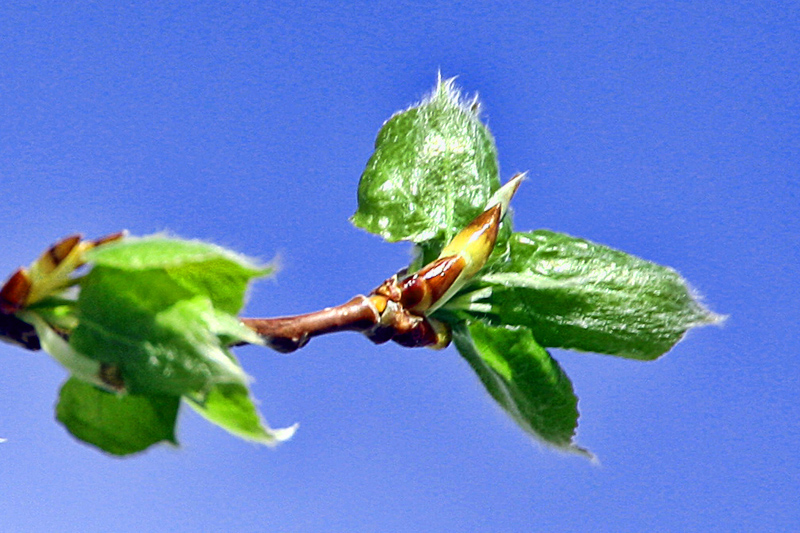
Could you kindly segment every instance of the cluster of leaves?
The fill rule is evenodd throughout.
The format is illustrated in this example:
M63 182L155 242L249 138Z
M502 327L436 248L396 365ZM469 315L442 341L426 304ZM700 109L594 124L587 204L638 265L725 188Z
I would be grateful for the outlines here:
M513 233L510 217L506 217L495 250L486 265L461 292L431 316L451 323L456 348L476 372L489 393L522 428L553 447L584 454L588 453L573 442L578 420L577 400L570 380L545 347L558 347L650 361L665 353L692 327L714 323L720 319L697 302L686 282L675 271L613 249L570 236L547 231ZM386 121L377 138L375 151L359 184L359 209L352 219L355 225L391 241L407 240L417 244L412 270L430 261L462 227L483 210L487 201L500 186L496 148L490 132L480 120L477 101L464 101L451 80L441 81L428 99Z
M16 340L31 350L35 340L72 373L60 392L56 416L74 436L115 455L136 453L158 442L176 443L175 426L180 405L187 405L234 435L270 445L290 437L296 427L274 430L264 423L250 395L247 377L229 348L240 343L260 344L262 339L238 320L248 282L270 273L270 268L210 244L157 236L139 239L127 238L83 252L78 246L56 270L32 268L33 286L42 294L14 313L1 316L8 331L34 327L36 337L15 335ZM696 301L684 280L675 271L584 240L548 231L513 233L511 217L506 215L487 263L461 290L429 316L450 326L455 346L499 405L526 431L555 448L589 455L574 442L578 419L577 400L568 377L545 348L559 347L643 360L654 360L672 347L691 328L720 320ZM384 124L358 188L358 208L352 223L391 241L412 241L417 253L408 271L413 272L437 257L450 240L482 212L500 186L496 148L492 136L480 119L478 101L464 102L451 81L440 81L431 96L418 105L397 114ZM75 276L75 267L88 262L88 272Z
M87 251L79 262L89 261L92 269L74 281L80 286L76 299L61 293L43 299L18 314L21 318L34 326L42 348L58 360L73 374L61 388L55 415L75 437L113 454L126 456L163 441L177 444L175 426L181 404L188 405L208 420L245 439L269 445L290 437L295 427L273 430L263 422L248 391L248 378L228 347L240 343L260 344L260 338L237 319L249 280L269 274L272 268L260 266L250 260L210 244L156 236L145 238L128 238Z

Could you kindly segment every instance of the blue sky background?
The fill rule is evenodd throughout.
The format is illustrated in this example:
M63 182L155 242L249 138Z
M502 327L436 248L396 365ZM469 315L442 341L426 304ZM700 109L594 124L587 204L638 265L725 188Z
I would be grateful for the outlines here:
M161 447L129 460L113 459L74 441L54 420L53 405L65 372L46 356L0 344L0 464L0 528L4 531L671 531L787 531L800 529L800 346L797 329L800 322L800 11L794 2L500 3L432 2L267 3L5 3L0 10L0 271L9 274L58 238L77 231L93 237L125 228L138 235L167 229L181 236L206 239L263 259L281 254L283 271L253 289L247 313L255 317L317 310L369 290L408 261L409 246L389 244L350 226L359 178L381 123L431 90L438 70L481 98L499 149L502 175L528 169L530 177L514 200L517 229L549 228L588 238L676 268L700 291L714 311L731 315L724 327L694 331L667 356L653 364L554 350L574 383L582 414L578 441L599 455L601 466L544 449L527 437L495 406L458 353L375 346L354 333L321 338L291 356L249 347L238 351L268 420L275 426L301 422L294 440L271 451L239 441L188 412L180 419L181 450Z

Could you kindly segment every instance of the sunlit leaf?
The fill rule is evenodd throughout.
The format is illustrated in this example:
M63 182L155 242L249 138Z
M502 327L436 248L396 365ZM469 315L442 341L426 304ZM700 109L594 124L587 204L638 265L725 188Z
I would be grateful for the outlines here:
M258 265L250 259L209 243L156 236L140 238L127 238L121 242L104 245L88 253L88 260L95 265L114 268L126 271L158 271L163 273L171 280L186 290L187 294L208 296L217 310L235 315L242 307L248 282L253 278L267 275L272 272L272 267Z
M84 281L78 303L81 315L80 323L70 336L70 345L77 351L93 359L118 366L128 391L135 393L182 395L205 391L215 384L225 382L246 383L246 376L225 347L231 337L230 322L217 312L205 296L196 296L190 299L161 271L132 272L96 266Z
M592 242L553 232L541 230L536 232L514 234L511 239L509 261L496 263L480 277L481 281L491 287L490 296L479 303L492 308L490 312L477 314L499 324L523 325L530 328L538 342L544 346L567 348L647 360L654 359L666 352L691 328L719 322L721 317L711 312L701 304L684 279L674 270Z
M239 323L235 316L241 308L248 282L253 278L268 273L270 269L257 266L250 260L211 244L160 237L130 238L100 247L87 254L93 269L81 279L76 313L80 321L70 336L70 344L76 351L100 362L114 364L119 368L127 390L133 393L163 394L176 395L204 393L217 383L246 383L246 376L226 347L235 342L259 343L259 338Z
M374 151L361 178L358 191L358 209L352 219L355 225L391 241L408 240L417 243L432 242L427 245L439 249L481 212L494 191L499 188L497 157L493 137L479 119L477 102L463 102L451 79L439 83L431 96L420 104L397 114L384 124L377 137Z

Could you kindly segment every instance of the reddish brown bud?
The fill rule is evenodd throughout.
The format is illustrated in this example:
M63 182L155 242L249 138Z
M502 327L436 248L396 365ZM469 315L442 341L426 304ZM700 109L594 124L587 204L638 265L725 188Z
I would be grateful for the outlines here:
M31 288L31 282L27 273L24 269L20 268L9 278L0 291L0 312L7 314L12 314L18 311L24 306Z
M465 258L458 256L449 256L435 260L418 272L407 278L400 283L401 297L400 301L406 309L419 313L426 311L443 297L462 273L466 264Z
M408 328L404 331L399 332L391 339L396 343L406 347L426 347L434 349L442 349L449 345L452 336L451 331L448 325L442 322L426 317L418 317L411 315L414 320L413 327Z

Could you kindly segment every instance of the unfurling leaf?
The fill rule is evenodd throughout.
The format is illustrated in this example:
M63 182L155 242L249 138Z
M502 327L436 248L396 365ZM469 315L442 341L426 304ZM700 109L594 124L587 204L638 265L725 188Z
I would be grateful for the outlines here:
M478 105L463 102L451 79L439 83L431 96L417 106L396 114L385 123L377 137L374 151L361 178L358 191L358 210L351 219L355 225L391 241L408 240L418 244L433 241L427 244L434 247L433 258L441 247L483 210L492 193L499 188L497 157L493 137L478 117Z
M297 425L281 429L272 429L262 420L246 387L233 383L225 383L214 386L202 402L188 399L187 404L205 418L221 427L232 434L244 439L268 445L273 445L290 438L295 432Z
M159 236L140 238L127 238L123 241L102 246L89 252L88 259L92 264L130 272L159 271L189 294L207 296L219 311L235 315L241 310L248 282L254 278L269 275L274 269L270 266L260 266L248 258L212 244L199 241L190 241Z
M140 452L159 442L177 443L174 430L180 402L178 396L159 396L119 395L105 391L76 378L71 378L62 386L56 410L57 419L77 438L112 454L120 456Z
M242 324L236 315L243 304L248 281L271 271L245 258L211 244L158 237L151 237L106 244L85 255L92 269L77 280L80 291L76 300L52 297L17 314L34 327L43 347L74 375L64 386L56 415L74 436L117 456L138 452L159 441L174 441L174 426L180 400L183 396L208 419L236 435L268 445L289 438L294 429L272 430L263 423L247 389L247 377L228 347L238 343L261 344L260 337Z
M220 382L246 383L246 376L227 349L220 336L230 339L230 327L225 315L215 310L207 297L189 295L161 271L125 271L96 265L83 281L79 299L80 323L71 335L70 344L75 350L95 360L119 367L126 389L132 393L183 395L201 393ZM242 326L243 334L252 334Z
M529 330L519 327L493 327L478 321L459 324L454 331L454 341L457 349L473 368L490 394L507 413L526 431L547 444L563 450L591 456L589 452L573 444L578 419L577 400L569 378L546 350L537 344Z
M474 313L497 323L529 327L537 341L544 346L565 348L646 360L652 360L665 353L693 327L717 323L722 318L704 307L697 299L684 279L673 270L610 248L563 234L542 230L528 233L516 233L511 237L509 261L494 263L479 280L492 289L480 304L489 311Z
M247 284L251 278L268 273L269 269L255 266L252 261L210 244L159 237L129 239L97 248L87 256L93 269L80 280L80 292L77 303L78 324L70 336L70 345L78 352L98 361L117 366L128 392L172 395L203 394L216 384L225 382L246 383L246 376L226 346L239 341L258 343L258 338L235 318L243 303Z

